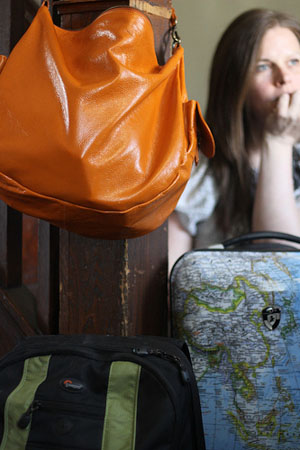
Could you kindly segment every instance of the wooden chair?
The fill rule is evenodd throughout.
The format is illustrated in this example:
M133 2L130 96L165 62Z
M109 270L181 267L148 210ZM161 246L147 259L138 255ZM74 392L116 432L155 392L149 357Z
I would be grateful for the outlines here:
M55 227L44 221L31 218L16 211L1 202L0 207L0 355L6 354L22 337L36 334L77 333L88 333L126 335L144 334L163 335L168 334L168 279L167 222L154 232L138 239L108 241L86 238ZM171 55L170 22L171 0L113 0L109 1L95 0L63 0L50 2L55 23L63 28L77 29L85 26L107 8L118 5L134 6L145 11L153 24L158 60L163 64ZM4 13L0 19L0 29L5 38L1 40L0 53L8 54L29 24L34 11L39 7L34 0L17 0L6 0Z

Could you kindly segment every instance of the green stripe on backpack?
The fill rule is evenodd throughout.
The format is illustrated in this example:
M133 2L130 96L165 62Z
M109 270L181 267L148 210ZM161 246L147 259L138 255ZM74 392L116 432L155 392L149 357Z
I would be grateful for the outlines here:
M4 429L3 438L1 443L0 450L24 450L27 442L30 430L30 423L25 429L21 429L17 424L21 416L28 410L34 399L36 391L41 383L46 379L47 375L50 358L50 354L46 356L42 356L30 358L25 360L23 374L22 378L18 386L11 392L6 401L4 413Z
M101 450L135 450L136 426L137 404L141 366L127 361L118 361L111 364L107 394L102 444Z

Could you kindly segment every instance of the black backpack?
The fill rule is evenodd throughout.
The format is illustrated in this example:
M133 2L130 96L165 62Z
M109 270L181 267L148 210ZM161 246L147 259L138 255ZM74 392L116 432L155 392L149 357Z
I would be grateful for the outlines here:
M182 342L171 338L145 337L125 337L86 335L65 336L65 335L28 337L0 361L0 450L176 450L196 450L205 449L198 391L191 365L187 346Z

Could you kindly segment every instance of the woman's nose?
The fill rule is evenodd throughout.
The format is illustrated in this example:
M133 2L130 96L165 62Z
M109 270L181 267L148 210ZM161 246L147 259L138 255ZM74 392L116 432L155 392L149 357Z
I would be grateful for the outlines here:
M281 67L276 67L275 71L274 72L274 82L275 86L279 87L286 84L290 82L290 74L287 68Z

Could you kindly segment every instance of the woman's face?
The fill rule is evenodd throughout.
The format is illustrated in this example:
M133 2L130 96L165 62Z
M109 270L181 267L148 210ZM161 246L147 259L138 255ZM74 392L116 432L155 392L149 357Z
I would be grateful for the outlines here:
M291 94L300 89L300 45L298 40L294 33L287 28L276 26L266 31L261 43L260 49L258 53L258 60L256 64L250 85L247 98L247 103L257 119L264 119L276 105L278 98L285 93Z

